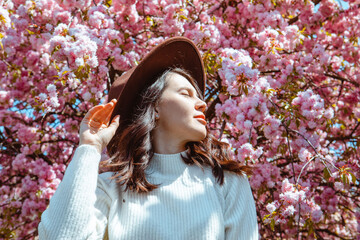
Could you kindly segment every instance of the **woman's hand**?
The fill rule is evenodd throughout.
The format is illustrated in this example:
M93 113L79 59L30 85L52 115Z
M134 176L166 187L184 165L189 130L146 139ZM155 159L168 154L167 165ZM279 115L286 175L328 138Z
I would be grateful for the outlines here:
M99 153L102 153L103 150L107 145L114 135L119 124L120 115L115 116L110 125L109 124L110 119L111 115L116 103L116 99L114 99L105 105L98 105L90 109L81 122L80 127L80 141L79 145L86 144L91 145L96 147Z

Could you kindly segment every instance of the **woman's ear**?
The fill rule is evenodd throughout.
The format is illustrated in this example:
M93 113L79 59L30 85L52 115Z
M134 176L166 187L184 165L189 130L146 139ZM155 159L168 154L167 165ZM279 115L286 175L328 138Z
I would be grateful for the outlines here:
M154 112L155 116L155 120L158 120L159 118L159 114L157 106L153 109L156 110Z
M159 102L157 101L154 106L154 108L155 114L159 114Z

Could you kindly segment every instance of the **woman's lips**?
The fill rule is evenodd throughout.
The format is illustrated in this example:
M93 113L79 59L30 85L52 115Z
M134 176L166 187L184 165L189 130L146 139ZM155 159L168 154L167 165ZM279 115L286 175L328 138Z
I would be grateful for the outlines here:
M205 116L198 116L194 117L198 120L200 120L198 121L205 125L207 124L206 119L205 121Z

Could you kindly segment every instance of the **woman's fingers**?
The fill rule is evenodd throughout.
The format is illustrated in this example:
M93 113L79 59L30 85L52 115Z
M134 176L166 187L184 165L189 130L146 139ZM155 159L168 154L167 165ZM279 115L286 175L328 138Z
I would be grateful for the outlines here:
M114 109L115 109L116 101L115 102L112 108L111 109L111 110L108 114L104 122L107 124L110 122L110 119Z
M98 105L93 107L87 112L87 113L84 118L83 120L87 121L91 119L95 113L105 107L102 105Z
M109 123L112 112L116 104L116 99L114 99L108 103L104 105L98 105L94 107L91 108L87 113L82 121L82 123L86 124L90 127L94 129L99 129L103 127L107 127Z
M116 130L119 125L119 123L120 115L116 115L113 119L110 125L109 126L110 129L113 130L114 134Z
M110 119L111 115L116 103L116 101L114 98L112 101L108 103L99 111L95 112L91 120L92 121L102 124L103 123L107 125Z

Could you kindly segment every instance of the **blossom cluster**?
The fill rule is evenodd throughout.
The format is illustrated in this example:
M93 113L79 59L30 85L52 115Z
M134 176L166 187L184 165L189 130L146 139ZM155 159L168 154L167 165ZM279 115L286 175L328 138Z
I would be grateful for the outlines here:
M284 179L282 183L281 189L281 193L279 195L279 199L267 204L266 207L267 210L270 214L265 217L265 222L275 221L275 224L282 223L287 223L287 219L293 216L295 220L301 220L304 224L307 218L311 218L312 222L317 223L322 219L323 213L320 206L312 199L307 199L307 193L309 189L306 187L301 187L300 185L294 186L294 184L290 183L288 179ZM300 218L299 212L302 211L302 218Z
M204 60L207 77L206 100L209 106L207 114L210 132L230 144L235 160L254 168L249 179L256 203L260 233L263 239L324 238L360 239L359 195L360 174L358 137L360 133L360 82L359 55L360 11L357 1L350 0L343 6L336 1L274 1L270 0L248 1L192 0L188 1L168 0L121 0L117 1L97 0L5 0L0 2L0 193L0 238L36 239L36 229L42 213L61 180L78 142L79 123L90 107L107 101L107 94L114 75L119 75L136 65L153 47L172 36L184 36L192 39L199 48Z

